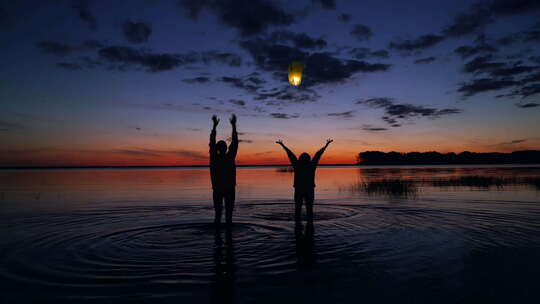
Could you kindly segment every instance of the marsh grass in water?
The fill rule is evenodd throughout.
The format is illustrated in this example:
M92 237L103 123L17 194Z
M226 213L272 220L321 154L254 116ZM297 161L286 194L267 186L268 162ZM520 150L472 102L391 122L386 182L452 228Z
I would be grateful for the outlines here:
M540 178L538 177L528 177L522 179L523 183L533 187L538 191L540 191Z
M431 185L431 186L444 188L445 187L462 187L479 188L483 188L488 189L492 187L501 188L505 185L518 184L516 179L511 177L507 178L494 176L476 176L463 176L452 178L429 180L425 181L425 184Z
M506 186L530 186L540 190L540 178L536 177L525 177L521 178L513 177L481 176L473 175L475 176L462 176L454 178L440 179L430 180L424 181L424 183L433 186L442 188L451 187L468 187L472 189L487 189L496 188L501 190Z
M395 197L406 198L410 197L412 198L416 197L419 190L417 185L414 181L405 179L385 179L365 181L359 181L350 185L349 187L344 188L340 188L340 190L347 190L351 192L358 192L365 193L369 195L385 195L391 197Z
M364 193L368 195L382 195L390 197L409 198L416 198L422 187L429 186L439 188L460 188L465 187L470 189L489 190L495 189L502 190L507 186L525 186L532 187L540 191L540 177L524 177L520 178L514 177L483 176L477 175L469 175L471 176L447 177L449 178L423 179L418 180L407 178L401 178L365 180L358 181L347 186L338 188L341 191L347 191L355 193Z

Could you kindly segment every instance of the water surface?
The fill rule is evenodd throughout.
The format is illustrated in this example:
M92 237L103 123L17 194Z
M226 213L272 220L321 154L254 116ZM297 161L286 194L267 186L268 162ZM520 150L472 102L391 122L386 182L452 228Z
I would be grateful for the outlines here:
M484 166L429 167L343 168L326 167L318 169L314 226L296 225L293 220L292 174L271 168L242 168L238 170L237 202L232 230L214 226L209 173L207 169L130 169L0 170L0 284L3 290L0 296L5 303L32 302L138 302L165 303L181 301L197 302L274 303L278 301L295 301L321 303L357 303L361 301L439 302L448 303L490 302L538 303L537 276L540 271L540 191L535 183L540 176L540 167Z

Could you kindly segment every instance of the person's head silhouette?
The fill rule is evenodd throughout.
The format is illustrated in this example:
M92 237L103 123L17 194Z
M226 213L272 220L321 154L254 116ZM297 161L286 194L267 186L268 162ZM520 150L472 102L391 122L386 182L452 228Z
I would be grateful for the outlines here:
M304 153L301 154L299 158L299 162L306 163L310 162L311 158L309 154L304 152Z
M227 150L227 145L225 141L221 140L219 141L218 141L216 145L217 155L222 156L226 154Z

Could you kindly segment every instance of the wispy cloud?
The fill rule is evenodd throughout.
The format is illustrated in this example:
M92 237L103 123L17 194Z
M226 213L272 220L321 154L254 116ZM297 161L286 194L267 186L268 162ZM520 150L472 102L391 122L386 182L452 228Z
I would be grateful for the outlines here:
M452 108L446 108L440 109L429 107L410 104L404 104L396 103L393 98L386 97L376 98L362 99L356 102L356 104L368 106L372 108L379 108L384 110L385 114L382 119L393 127L400 127L401 125L400 120L409 119L420 117L425 117L435 119L448 115L461 113L462 109Z

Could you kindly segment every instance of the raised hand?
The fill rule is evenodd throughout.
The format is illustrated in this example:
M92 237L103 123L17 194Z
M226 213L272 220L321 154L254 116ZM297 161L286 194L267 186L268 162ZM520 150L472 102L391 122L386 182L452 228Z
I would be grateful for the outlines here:
M213 124L215 128L219 123L220 120L219 119L216 115L213 115L212 118Z
M327 139L326 142L326 146L327 146L334 141L332 140L334 139Z
M282 140L277 140L276 143L280 145L284 145Z
M230 123L233 125L235 125L237 121L237 119L235 114L232 114L232 115L230 119Z

